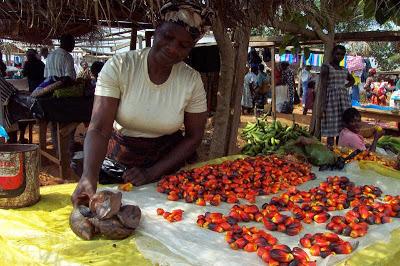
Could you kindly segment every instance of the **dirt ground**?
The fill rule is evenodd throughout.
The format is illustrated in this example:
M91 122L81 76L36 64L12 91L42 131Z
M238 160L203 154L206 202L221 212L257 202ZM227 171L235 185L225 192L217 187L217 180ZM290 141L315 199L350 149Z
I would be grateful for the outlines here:
M77 178L76 176L69 179L61 179L58 175L58 166L46 159L42 157L42 164L40 172L40 182L42 186L60 184L65 183L76 182ZM199 161L204 161L208 160L209 156L210 146L213 132L212 119L210 118L207 123L204 137L202 143L198 149ZM254 115L241 115L241 122L238 131L237 146L239 151L244 144L244 141L240 137L240 133L243 127L249 122L255 122L256 119ZM389 128L389 130L385 130L390 134L399 136L399 132L395 129L397 124L393 123L377 123L381 126L385 128ZM85 132L85 128L82 124L78 126L75 135L75 141L78 142L83 143L84 136ZM38 128L35 126L33 130L33 142L38 144L39 140L38 133ZM51 141L50 130L48 130L47 139L48 147L51 148ZM295 107L294 113L302 114L302 109L300 105ZM293 122L288 120L283 119L279 119L283 123L290 124ZM370 121L363 119L365 122L374 123L374 121ZM268 121L273 118L268 117Z

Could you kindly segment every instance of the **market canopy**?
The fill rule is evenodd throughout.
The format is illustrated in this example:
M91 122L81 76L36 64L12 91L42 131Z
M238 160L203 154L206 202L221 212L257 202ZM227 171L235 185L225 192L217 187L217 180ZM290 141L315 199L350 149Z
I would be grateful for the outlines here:
M98 26L102 26L142 29L150 28L153 26L146 17L146 7L142 5L138 5L137 1L131 0L122 1L118 0L83 1L75 0L66 1L58 0L40 0L24 1L10 0L10 1L0 1L0 38L39 44L50 44L52 39L56 39L63 33L69 33L77 37L95 35Z

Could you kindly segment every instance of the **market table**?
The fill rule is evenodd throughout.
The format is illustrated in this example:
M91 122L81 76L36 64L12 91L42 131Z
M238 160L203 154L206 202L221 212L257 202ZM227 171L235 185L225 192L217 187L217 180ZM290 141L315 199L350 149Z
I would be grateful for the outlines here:
M182 202L173 202L165 200L165 195L155 192L155 183L136 188L132 192L123 192L123 202L131 204L138 204L142 209L142 221L134 236L121 241L98 239L91 241L82 241L71 232L68 223L68 216L71 211L70 196L76 184L41 187L42 200L32 207L15 210L0 210L0 261L7 265L146 265L151 265L149 259L154 263L174 265L224 265L224 258L232 256L236 261L231 265L242 265L249 260L255 263L245 265L263 265L262 261L254 254L230 250L224 240L223 234L219 234L208 230L198 228L193 219L199 213L209 210L216 210L221 208L210 206L202 207ZM400 228L391 232L390 242L379 241L371 246L357 249L355 253L340 265L396 265L396 261L400 259ZM154 214L157 207L163 207L169 210L175 208L181 208L185 210L184 221L171 224ZM380 176L376 183L392 193L400 188L400 180ZM356 172L368 183L372 182L378 174L353 167L343 175L352 175ZM214 251L224 256L215 256L205 244L200 252L196 248L201 242L200 236L207 238L211 247L217 246L221 249ZM174 238L182 234L186 238L177 243ZM329 172L321 174L322 178L333 173ZM300 186L311 187L310 181ZM266 200L257 201L257 206ZM187 256L194 253L198 256L193 257ZM207 261L199 263L198 259ZM167 235L172 236L164 241ZM383 185L388 182L392 184Z
M381 121L396 122L398 123L398 127L400 130L400 114L389 111L379 110L371 108L366 108L354 106L352 106L360 112L362 117L367 118L376 119L374 120Z

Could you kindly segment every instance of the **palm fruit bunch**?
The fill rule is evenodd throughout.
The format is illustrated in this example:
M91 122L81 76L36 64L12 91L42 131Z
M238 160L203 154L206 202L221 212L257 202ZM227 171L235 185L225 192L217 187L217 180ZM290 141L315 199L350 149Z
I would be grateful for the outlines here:
M354 211L348 211L345 216L334 216L332 217L330 222L326 225L326 229L327 229L334 232L334 233L339 234L345 236L349 236L353 238L356 238L361 237L367 234L368 230L368 224L365 222L360 222L357 217L357 213L356 215Z
M390 167L395 168L396 164L396 160L391 160L380 156L373 152L366 150L357 155L356 157L351 160L354 161L369 161L376 162L383 165ZM353 150L345 148L337 148L333 151L338 155L339 155L343 157L347 156L353 152Z
M165 210L161 208L157 208L156 212L158 216L163 216L164 219L171 223L181 221L183 218L183 213L184 211L180 209L172 210L171 212L165 211Z
M204 228L220 233L233 230L233 229L238 227L240 228L241 227L237 225L237 220L231 217L227 216L225 216L221 213L213 213L207 212L203 215L198 215L197 224L200 227Z
M316 261L311 261L307 253L302 249L298 247L295 247L292 249L286 245L278 244L277 245L262 247L258 248L257 254L264 262L271 266L278 266L282 265L295 266L312 266L316 265Z
M243 140L247 143L242 150L242 154L253 156L260 154L270 154L278 150L281 145L291 140L297 140L299 136L311 137L307 129L302 127L297 124L291 126L283 125L278 121L274 121L270 123L266 121L261 119L257 119L256 123L248 123L242 131L241 136Z
M157 188L158 192L168 194L167 199L173 201L183 199L188 203L194 203L201 206L208 204L217 206L222 202L226 202L231 204L238 203L239 199L245 199L251 203L255 202L256 196L263 195L273 194L290 187L299 185L310 180L315 179L315 175L311 172L311 165L285 160L275 156L258 156L230 161L226 161L220 164L212 165L207 165L189 170L184 170L172 175L164 176L159 182Z
M248 252L256 252L259 248L276 245L278 241L276 238L262 230L255 227L248 227L244 226L242 227L238 226L233 228L233 230L227 232L225 236L225 241L229 244L230 248L235 250L242 249Z
M276 231L287 234L287 235L292 236L299 234L303 227L300 220L281 213L279 209L275 205L269 204L265 205L264 203L262 211L261 209L262 220L261 220L264 225L264 227L270 231ZM260 219L256 220L259 221Z
M325 258L330 255L341 254L350 254L353 250L353 246L347 241L342 240L336 233L327 232L326 233L306 234L300 239L300 243L303 248L308 248L312 256L319 256Z

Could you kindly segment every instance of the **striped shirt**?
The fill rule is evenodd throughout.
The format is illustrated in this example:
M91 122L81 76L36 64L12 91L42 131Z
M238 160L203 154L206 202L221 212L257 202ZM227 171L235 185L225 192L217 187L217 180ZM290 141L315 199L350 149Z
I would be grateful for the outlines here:
M53 76L59 77L68 76L72 78L72 79L76 79L76 73L74 67L74 61L72 55L65 50L61 48L57 48L57 49L50 53L46 60L46 64L44 72L45 79L46 78Z

